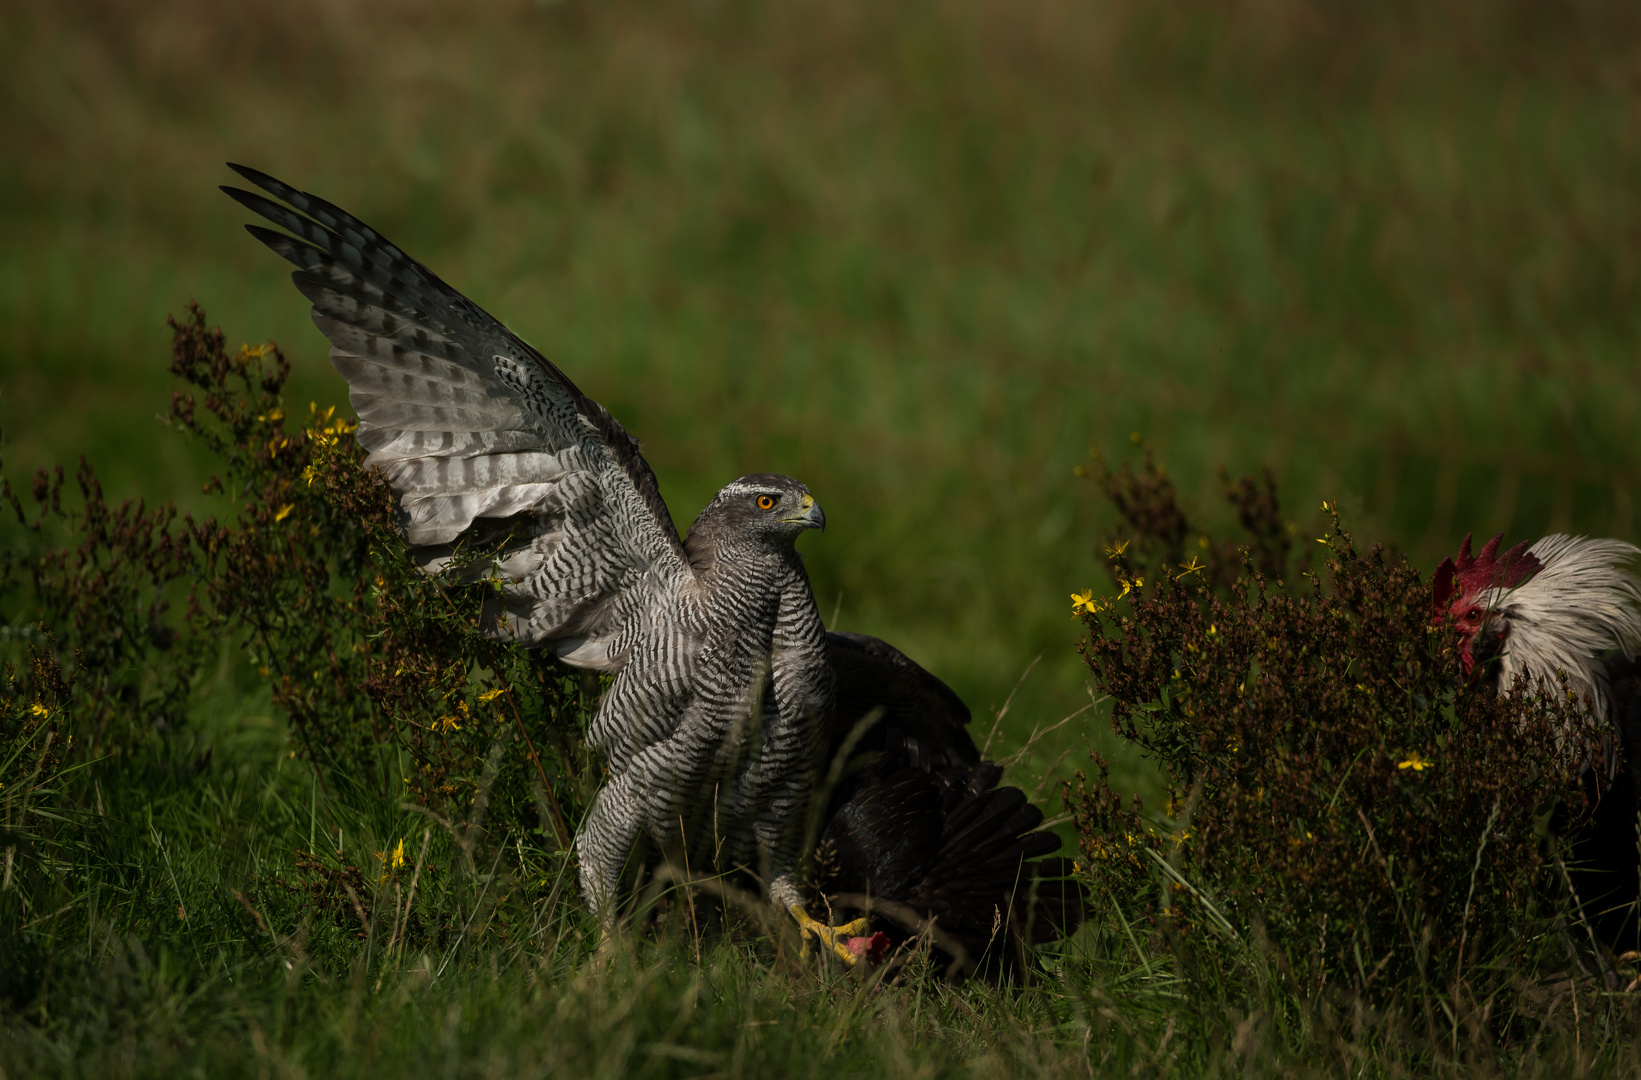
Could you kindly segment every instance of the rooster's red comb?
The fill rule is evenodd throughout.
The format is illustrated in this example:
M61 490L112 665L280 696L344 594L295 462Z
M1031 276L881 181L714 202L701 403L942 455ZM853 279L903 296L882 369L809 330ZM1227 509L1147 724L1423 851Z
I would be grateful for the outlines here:
M1502 533L1491 538L1479 553L1471 555L1472 535L1466 534L1457 559L1448 558L1439 565L1433 577L1433 599L1436 612L1443 613L1453 596L1469 597L1485 589L1495 587L1514 588L1531 579L1543 566L1529 550L1525 540L1499 554Z

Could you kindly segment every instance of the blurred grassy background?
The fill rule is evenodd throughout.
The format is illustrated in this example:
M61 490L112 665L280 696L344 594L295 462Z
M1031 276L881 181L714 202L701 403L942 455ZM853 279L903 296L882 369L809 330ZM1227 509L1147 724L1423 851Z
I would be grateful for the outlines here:
M51 5L0 6L0 327L0 423L12 475L86 451L113 491L198 505L203 463L152 421L168 399L164 318L196 297L234 341L276 338L295 362L298 404L345 400L282 264L238 229L245 214L214 190L232 159L262 168L355 211L540 347L642 438L681 525L731 476L776 469L810 484L834 527L806 546L823 614L899 643L983 709L1001 703L1033 656L1047 657L1016 700L1011 739L1086 702L1067 593L1105 581L1088 543L1106 511L1071 471L1093 448L1115 458L1142 431L1208 524L1222 524L1215 470L1274 467L1295 520L1308 530L1321 497L1338 498L1361 535L1388 538L1430 566L1467 531L1636 533L1641 151L1641 10L1632 5L1455 0L1345 7L1291 0L1240 3L1038 2L589 4L67 0Z

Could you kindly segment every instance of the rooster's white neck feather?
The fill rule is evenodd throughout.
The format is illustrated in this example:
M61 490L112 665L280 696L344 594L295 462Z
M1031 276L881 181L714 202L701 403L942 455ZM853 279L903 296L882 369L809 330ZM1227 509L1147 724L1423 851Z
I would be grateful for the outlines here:
M1492 588L1480 593L1479 603L1505 621L1509 629L1500 661L1500 692L1508 691L1519 674L1550 688L1556 686L1559 672L1566 672L1569 690L1594 702L1594 720L1604 728L1612 710L1605 661L1615 653L1632 658L1641 647L1641 580L1629 566L1641 550L1623 541L1552 534L1541 539L1529 549L1543 567L1531 579L1514 589Z

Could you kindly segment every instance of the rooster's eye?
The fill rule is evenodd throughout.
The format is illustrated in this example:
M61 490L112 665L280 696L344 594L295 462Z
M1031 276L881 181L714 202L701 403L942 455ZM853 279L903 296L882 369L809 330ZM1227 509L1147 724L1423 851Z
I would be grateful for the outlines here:
M759 509L767 511L773 509L776 505L777 499L773 496L767 495L760 495L757 499L757 505Z
M1466 621L1475 622L1479 621L1483 613L1481 608L1477 607L1468 610L1465 614Z

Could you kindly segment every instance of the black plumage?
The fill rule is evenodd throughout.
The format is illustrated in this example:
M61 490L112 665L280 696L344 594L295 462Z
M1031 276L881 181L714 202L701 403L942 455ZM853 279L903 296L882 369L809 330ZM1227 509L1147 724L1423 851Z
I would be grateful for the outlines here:
M1607 661L1607 684L1611 709L1610 716L1618 736L1618 767L1610 772L1593 768L1585 770L1583 781L1590 817L1572 836L1572 858L1569 865L1570 879L1580 901L1592 935L1605 948L1619 954L1641 949L1641 800L1641 659L1616 656ZM1559 817L1567 817L1564 807Z
M1006 971L1022 960L1024 947L1054 940L1074 931L1084 916L1086 898L1069 859L1054 857L1062 842L1056 834L1041 829L1044 814L1016 787L998 787L1003 769L981 758L966 730L970 712L950 688L887 644L872 638L832 633L828 640L838 681L839 706L828 743L837 774L815 850L815 885L838 921L870 911L880 945L899 946L927 931L943 967L953 973Z

